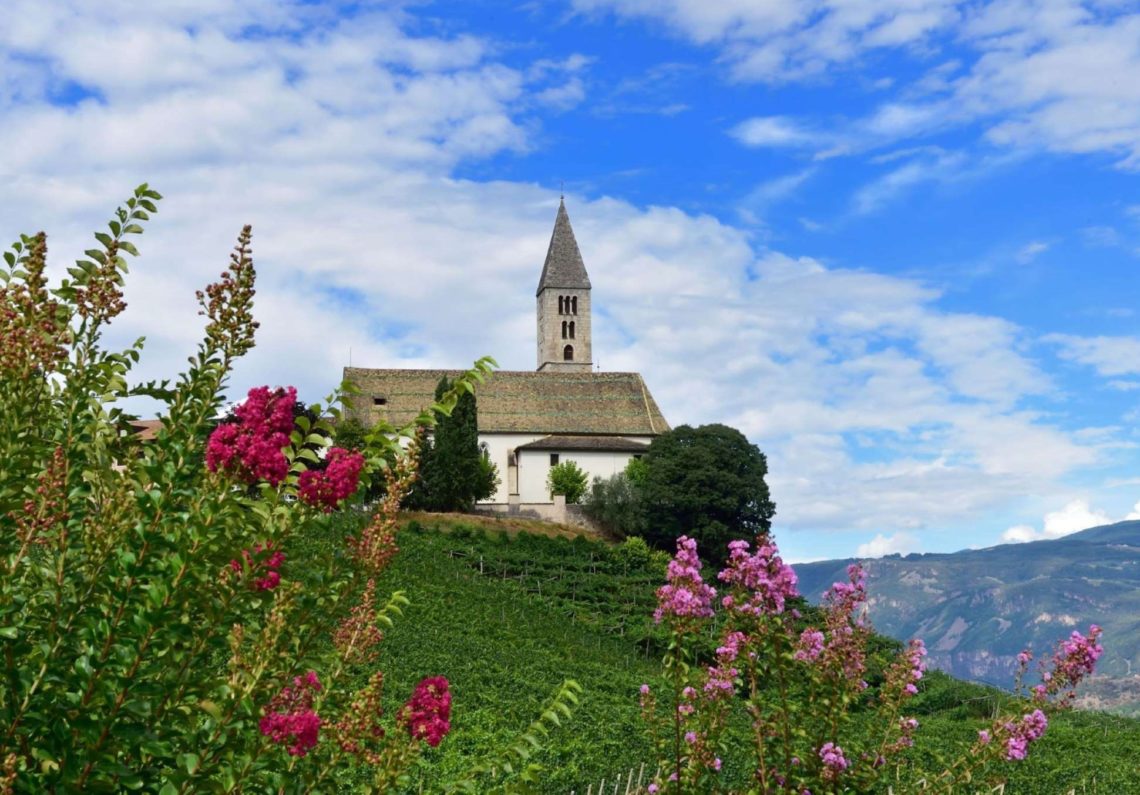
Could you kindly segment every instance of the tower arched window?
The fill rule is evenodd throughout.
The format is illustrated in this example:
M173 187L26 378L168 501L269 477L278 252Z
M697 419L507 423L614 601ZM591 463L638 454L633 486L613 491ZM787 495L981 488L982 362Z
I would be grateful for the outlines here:
M558 300L558 314L565 314L564 307L564 297L559 295Z
M570 345L566 345L563 351L563 355L564 361L573 361L573 347Z
M575 322L570 320L569 325L569 338L574 340L575 336Z
M576 315L578 314L577 303L577 296L575 296L570 298L570 314Z
M568 325L567 321L562 321L562 336L563 340L568 338Z

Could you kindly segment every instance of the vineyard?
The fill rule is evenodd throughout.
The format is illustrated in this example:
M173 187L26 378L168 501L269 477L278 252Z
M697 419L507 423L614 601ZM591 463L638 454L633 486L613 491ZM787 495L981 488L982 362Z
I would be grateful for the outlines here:
M446 674L453 684L455 730L439 748L429 752L409 780L409 789L445 783L476 759L492 753L536 717L546 699L564 678L574 678L585 688L580 708L552 734L536 760L545 767L539 791L567 795L651 761L651 751L642 730L636 695L640 683L660 684L660 638L650 618L666 560L635 544L614 545L598 540L488 531L462 521L418 517L399 534L400 553L380 584L381 591L402 588L413 603L384 639L385 704L395 710L423 672ZM1134 744L1136 722L1098 713L1073 713L1055 718L1046 737L1027 761L1011 767L1006 793L1123 793L1135 784L1140 756ZM910 707L922 724L911 757L929 768L955 757L989 719L1000 693L931 671ZM329 533L350 533L359 519L349 511ZM330 539L309 536L305 555L317 555ZM914 783L904 775L892 783L895 792L911 791ZM729 777L735 777L731 754L724 764ZM352 786L352 771L345 771L341 784ZM890 650L894 643L883 639L878 646Z

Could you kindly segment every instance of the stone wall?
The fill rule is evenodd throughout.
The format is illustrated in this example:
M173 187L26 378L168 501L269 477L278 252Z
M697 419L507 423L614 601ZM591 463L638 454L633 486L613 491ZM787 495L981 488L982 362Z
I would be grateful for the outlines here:
M592 532L600 531L583 512L582 506L574 504L566 505L564 495L554 495L554 502L534 503L479 503L474 512L502 516L515 516L579 527Z

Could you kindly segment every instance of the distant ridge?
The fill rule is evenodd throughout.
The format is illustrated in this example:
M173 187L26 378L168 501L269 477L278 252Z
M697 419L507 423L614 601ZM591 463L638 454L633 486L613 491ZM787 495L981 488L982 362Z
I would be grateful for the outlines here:
M895 555L863 561L867 573L870 616L877 630L898 639L923 637L930 652L930 663L954 676L1011 687L1018 651L1031 647L1039 658L1052 652L1054 644L1076 629L1084 632L1091 622L1103 626L1106 651L1098 670L1113 681L1100 683L1114 693L1110 704L1130 713L1140 708L1140 521L1126 521L1085 530L1060 538L949 553ZM795 565L802 593L815 604L831 582L846 578L846 568L855 558Z

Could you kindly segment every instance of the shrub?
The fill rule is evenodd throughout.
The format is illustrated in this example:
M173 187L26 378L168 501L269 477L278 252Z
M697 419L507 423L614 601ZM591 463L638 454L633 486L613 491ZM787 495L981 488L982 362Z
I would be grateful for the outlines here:
M551 495L564 495L568 504L577 503L585 493L588 483L588 478L585 472L572 460L566 460L552 467L548 474L547 485Z
M919 728L919 720L903 711L924 676L926 651L921 640L913 640L874 676L868 674L872 634L865 613L864 575L858 563L848 567L848 582L835 583L826 594L820 624L801 627L795 574L766 535L759 535L753 551L743 539L730 542L727 563L717 576L726 591L721 595L703 579L695 541L682 535L658 596L655 620L669 628L670 640L664 661L669 685L659 697L647 684L641 687L641 706L658 754L659 773L648 792L725 792L721 779L722 759L728 748L727 729L733 712L742 707L750 731L748 775L756 791L827 794L873 791L885 774L898 772ZM1001 763L1025 759L1029 745L1045 734L1049 712L1068 706L1077 683L1091 674L1102 651L1099 626L1091 626L1087 637L1075 631L1056 651L1040 684L1028 691L1029 698L1013 699L962 755L942 771L924 774L937 792L954 793L967 784L999 780ZM720 643L707 663L695 656L719 605L722 611ZM1021 673L1026 671L1032 655L1021 653Z
M583 504L583 509L587 516L603 527L606 531L619 538L644 535L646 528L645 510L640 491L628 472L622 472L607 478L595 478ZM641 463L636 459L632 459L631 463Z
M381 598L375 580L394 554L395 511L414 474L416 444L403 451L398 442L435 416L429 411L405 428L372 428L362 451L328 450L326 468L317 467L331 430L322 419L335 405L295 417L293 388L254 388L231 421L211 430L233 362L254 346L254 282L249 226L242 231L227 271L197 296L207 321L204 339L186 372L169 382L127 386L142 343L115 353L100 348L101 331L123 310L122 287L127 255L160 197L145 185L137 189L58 288L46 287L46 235L20 238L0 274L0 474L0 648L4 675L0 698L0 789L7 791L298 791L316 789L337 769L363 767L377 790L389 786L449 729L450 698L445 680L432 671L392 715L380 711L382 675L374 666L382 630L407 602L400 592ZM363 471L384 468L386 489L376 513L359 532L322 554L299 560L300 543L355 491ZM121 431L128 419L115 401L145 395L162 405L162 429L150 444ZM474 776L494 777L513 761L525 769L526 746L536 741L537 723L521 739L474 766L456 785L473 789ZM554 698L559 712L576 699L576 686L568 682ZM490 369L486 359L459 380L467 390ZM320 589L301 588L301 569L321 571ZM348 673L372 671L363 687L347 690ZM462 390L452 390L433 408L450 408Z

